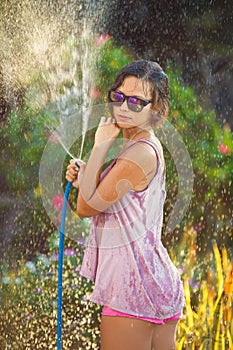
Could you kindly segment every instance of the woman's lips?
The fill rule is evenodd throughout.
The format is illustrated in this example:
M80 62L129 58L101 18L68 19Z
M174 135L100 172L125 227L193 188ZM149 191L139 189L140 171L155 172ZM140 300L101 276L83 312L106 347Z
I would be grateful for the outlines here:
M124 121L122 122L126 121L129 121L131 118L121 115L120 116L119 114L117 119L120 121Z

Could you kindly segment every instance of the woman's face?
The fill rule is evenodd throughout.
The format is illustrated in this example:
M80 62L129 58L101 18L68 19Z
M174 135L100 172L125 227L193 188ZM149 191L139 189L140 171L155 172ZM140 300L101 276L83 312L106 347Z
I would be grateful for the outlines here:
M130 110L127 104L127 99L119 106L113 105L113 114L116 120L116 121L120 128L130 128L134 127L147 128L151 126L151 108L152 104L148 103L140 112L135 112ZM143 100L149 100L152 98L150 86L149 82L142 81L142 80L133 76L127 76L124 80L121 86L120 86L115 90L122 93L126 96L131 96L139 98Z

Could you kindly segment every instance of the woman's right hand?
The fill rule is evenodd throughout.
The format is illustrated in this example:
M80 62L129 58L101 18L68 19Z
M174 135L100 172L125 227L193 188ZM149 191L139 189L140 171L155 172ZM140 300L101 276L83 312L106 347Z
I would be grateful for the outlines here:
M119 127L116 122L115 118L111 118L101 117L100 122L96 131L95 138L95 145L98 145L110 147L115 140L119 134L121 129Z
M78 159L72 159L71 161L70 159L70 163L67 167L66 176L66 180L70 182L72 182L72 184L75 188L79 188L80 182L80 177L81 179L86 163ZM80 167L79 169L75 163L78 163Z

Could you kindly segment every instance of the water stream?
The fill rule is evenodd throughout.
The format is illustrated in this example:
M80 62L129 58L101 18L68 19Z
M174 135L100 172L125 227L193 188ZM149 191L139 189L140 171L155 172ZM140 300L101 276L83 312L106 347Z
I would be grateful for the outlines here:
M17 96L21 91L30 108L36 113L44 111L45 115L44 124L48 130L55 130L59 125L63 124L62 134L58 138L63 146L67 149L66 141L68 137L66 133L66 119L80 107L85 111L91 105L90 90L94 80L94 56L91 45L93 38L92 27L88 17L89 15L87 8L89 2L79 3L62 1L46 3L42 1L25 0L18 3L13 0L9 2L3 2L1 6L1 28L0 32L1 48L0 54L1 64L0 70L4 88L4 98L13 110L17 105ZM86 130L88 123L88 114L82 114L81 120L77 120L77 127L82 129L82 139L80 151L74 156L82 157Z

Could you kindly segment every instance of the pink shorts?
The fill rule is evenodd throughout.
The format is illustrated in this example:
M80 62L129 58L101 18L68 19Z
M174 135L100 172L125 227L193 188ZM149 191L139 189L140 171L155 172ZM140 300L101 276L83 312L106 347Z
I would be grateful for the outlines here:
M180 319L182 315L182 312L179 313L169 318L163 320L154 318L149 318L137 316L132 315L120 312L112 309L106 306L104 306L102 311L102 315L107 316L118 316L125 317L134 318L150 322L158 324L164 324L168 321L174 320L176 319Z

